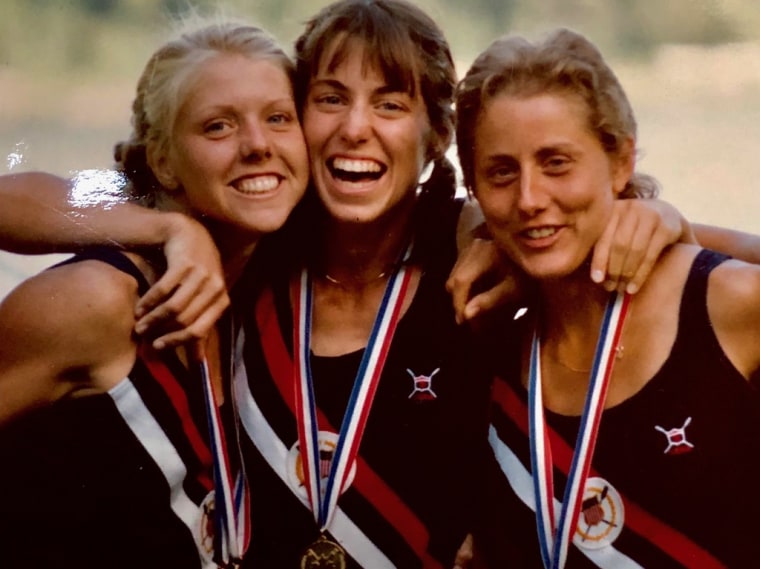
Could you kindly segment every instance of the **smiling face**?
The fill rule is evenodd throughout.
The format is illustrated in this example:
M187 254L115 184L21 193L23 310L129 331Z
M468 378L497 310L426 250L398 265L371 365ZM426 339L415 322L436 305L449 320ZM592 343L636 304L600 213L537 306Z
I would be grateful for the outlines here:
M431 128L426 107L418 87L414 95L389 85L382 73L365 59L361 43L357 41L338 65L331 70L326 62L331 60L331 50L327 50L310 82L305 102L303 125L310 156L313 180L321 201L334 219L345 222L369 223L413 202L418 181L435 136Z
M630 177L633 167L631 158L607 155L588 125L588 111L582 99L570 94L544 94L522 98L501 93L488 101L479 113L474 133L474 189L492 234L501 248L533 278L552 279L569 275L580 267L601 235L610 216L613 202Z
M303 136L297 117L290 79L278 63L265 58L255 59L237 54L218 54L208 59L194 71L192 82L188 85L173 128L168 149L153 160L153 168L174 199L195 215L210 220L216 231L242 232L256 236L276 230L282 225L304 192L308 181L308 160Z

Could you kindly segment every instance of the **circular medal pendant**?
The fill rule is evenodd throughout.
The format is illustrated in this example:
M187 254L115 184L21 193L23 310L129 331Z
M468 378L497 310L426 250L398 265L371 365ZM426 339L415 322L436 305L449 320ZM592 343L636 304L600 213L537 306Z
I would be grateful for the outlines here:
M576 546L586 549L600 549L613 543L622 531L624 520L624 509L622 500L619 494L611 484L602 478L592 477L586 480L584 494L576 530L573 541Z
M328 431L318 431L319 455L319 487L324 496L325 490L335 450L338 444L338 435ZM287 479L291 487L303 500L308 500L304 470L299 442L297 441L289 451L286 461L286 469ZM356 468L356 462L354 459L348 472L341 494L349 488L355 476Z
M337 543L327 538L325 534L321 534L319 538L306 549L301 558L300 569L345 569L346 565L346 554L343 548Z

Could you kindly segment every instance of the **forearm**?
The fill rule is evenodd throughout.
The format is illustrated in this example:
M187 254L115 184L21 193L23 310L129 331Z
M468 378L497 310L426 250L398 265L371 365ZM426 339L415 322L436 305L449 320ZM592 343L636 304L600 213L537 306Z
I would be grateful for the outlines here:
M168 214L145 208L138 205L114 200L111 195L103 204L92 204L90 200L79 201L76 197L72 181L44 173L24 173L0 176L0 248L17 253L41 253L68 252L95 245L114 245L129 249L145 246L159 246L164 244L174 225L186 222L179 214Z
M760 236L724 228L700 224L692 224L693 231L699 244L703 247L711 249L730 255L735 258L753 264L760 264Z

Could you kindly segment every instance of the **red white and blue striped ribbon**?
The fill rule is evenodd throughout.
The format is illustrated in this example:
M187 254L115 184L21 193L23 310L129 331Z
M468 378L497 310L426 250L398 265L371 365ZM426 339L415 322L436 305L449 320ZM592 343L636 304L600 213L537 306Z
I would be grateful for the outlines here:
M250 541L250 503L249 490L242 459L238 461L240 469L234 479L231 470L227 445L220 412L209 373L208 362L204 356L200 365L204 389L204 393L213 461L214 483L214 543L215 559L223 567L233 566L240 564ZM237 412L234 397L231 397L235 420L235 447L240 455Z
M562 569L565 565L569 546L575 532L583 498L585 483L591 464L599 426L614 362L614 355L619 342L630 299L629 294L617 293L611 296L604 313L597 344L587 394L559 518L555 527L553 475L553 463L544 414L540 357L540 345L538 329L534 333L531 349L528 392L530 441L532 470L539 543L544 567L548 569Z
M405 263L411 252L411 244L389 279L362 359L354 383L343 419L324 490L321 486L318 429L315 398L310 365L310 337L312 313L312 284L308 269L303 269L295 286L294 303L294 351L298 364L294 366L299 442L306 488L314 517L322 533L328 528L337 508L337 502L358 451L377 387L409 287L413 272Z

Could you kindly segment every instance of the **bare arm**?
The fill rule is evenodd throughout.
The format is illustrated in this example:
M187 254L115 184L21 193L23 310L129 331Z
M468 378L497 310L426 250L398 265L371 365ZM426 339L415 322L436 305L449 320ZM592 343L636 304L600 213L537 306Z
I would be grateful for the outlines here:
M161 212L125 202L118 194L118 181L107 177L67 179L43 173L23 173L12 175L0 176L0 248L19 253L73 252L89 246L110 245L130 250L154 246L161 246L167 259L167 271L136 306L137 330L142 333L151 327L158 330L163 322L174 322L183 329L165 332L155 340L158 348L205 336L229 303L218 251L208 233L200 223L179 213Z
M721 252L748 263L760 264L760 236L729 229L700 224L692 224L696 239L701 246Z
M36 408L40 408L76 394L107 390L127 374L134 361L135 351L132 335L134 320L131 310L137 295L134 278L96 261L86 261L42 272L19 285L0 305L0 400L0 426Z

